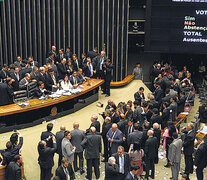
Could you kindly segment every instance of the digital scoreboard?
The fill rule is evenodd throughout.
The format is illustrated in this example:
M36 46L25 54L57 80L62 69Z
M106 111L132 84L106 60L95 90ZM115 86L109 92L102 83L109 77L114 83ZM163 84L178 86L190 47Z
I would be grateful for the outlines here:
M203 54L207 54L207 0L149 0L147 6L147 19L145 28L146 30L145 51L152 52L175 53L184 53Z

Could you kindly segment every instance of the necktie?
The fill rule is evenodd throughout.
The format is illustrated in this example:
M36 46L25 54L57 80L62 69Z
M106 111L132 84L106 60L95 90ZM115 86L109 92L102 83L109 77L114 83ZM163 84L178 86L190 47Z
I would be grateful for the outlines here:
M54 76L54 74L52 77L54 85L56 85L56 80Z
M100 70L102 70L103 58L101 58L100 65Z
M124 158L122 154L121 160L121 164L122 170L121 168L121 173L124 174Z
M92 76L92 68L90 63L89 68L90 72L90 76Z
M128 111L126 111L125 116L127 115Z

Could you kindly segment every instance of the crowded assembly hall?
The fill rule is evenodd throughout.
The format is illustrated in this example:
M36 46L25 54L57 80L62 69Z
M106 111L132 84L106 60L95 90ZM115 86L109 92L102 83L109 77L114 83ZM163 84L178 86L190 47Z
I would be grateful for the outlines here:
M0 4L0 64L0 180L134 180L207 180L207 85L206 56L202 52L202 48L199 43L201 51L197 53L186 52L184 46L182 54L177 53L177 47L172 48L166 53L166 48L157 52L153 52L153 43L161 43L153 39L153 14L144 20L140 14L148 11L155 12L153 2L126 0L74 0L48 0L44 2L37 0L2 0ZM184 8L183 4L199 7L199 2L167 0L170 2L168 6ZM146 21L151 23L152 30L142 25ZM148 39L151 43L150 48L143 45ZM158 0L158 6L164 0ZM147 31L144 37L142 31ZM140 37L145 39L140 43ZM194 48L192 44L187 48Z

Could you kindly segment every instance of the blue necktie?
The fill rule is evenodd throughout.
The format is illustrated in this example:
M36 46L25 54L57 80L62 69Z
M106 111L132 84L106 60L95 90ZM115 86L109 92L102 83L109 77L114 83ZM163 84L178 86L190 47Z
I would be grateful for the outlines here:
M124 158L122 154L121 160L122 172L123 175L124 173Z
M89 65L90 75L91 77L92 75L92 70L91 65Z
M101 58L100 65L100 71L102 68L103 58Z

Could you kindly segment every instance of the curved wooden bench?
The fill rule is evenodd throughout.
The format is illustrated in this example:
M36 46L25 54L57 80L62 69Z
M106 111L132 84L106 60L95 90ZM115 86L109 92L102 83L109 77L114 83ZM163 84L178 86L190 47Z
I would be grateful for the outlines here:
M129 75L121 81L116 82L112 82L110 83L110 87L120 87L124 86L128 84L134 79L135 75Z

